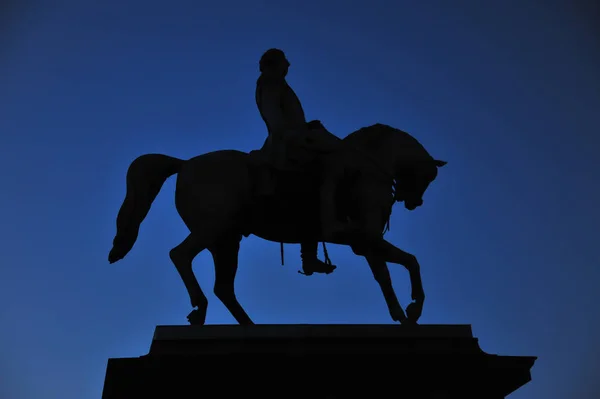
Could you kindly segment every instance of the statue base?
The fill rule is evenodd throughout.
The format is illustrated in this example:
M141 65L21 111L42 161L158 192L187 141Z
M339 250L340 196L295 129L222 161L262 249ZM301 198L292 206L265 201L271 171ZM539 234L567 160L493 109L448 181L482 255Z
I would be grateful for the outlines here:
M148 355L139 357L109 359L102 399L128 399L162 397L171 399L247 397L276 398L373 398L394 396L415 399L452 398L502 399L531 380L530 370L537 357L500 356L483 353L469 325L427 325L411 326L389 325L208 325L204 326L157 326Z

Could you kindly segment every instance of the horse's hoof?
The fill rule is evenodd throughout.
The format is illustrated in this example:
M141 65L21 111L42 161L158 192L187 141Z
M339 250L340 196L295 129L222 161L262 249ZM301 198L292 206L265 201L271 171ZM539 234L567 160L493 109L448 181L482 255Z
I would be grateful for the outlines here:
M405 326L414 326L418 325L416 321L409 318L406 318L401 321L400 320L400 325Z
M401 325L405 324L405 323L407 319L405 314L403 310L399 305L398 307L393 309L394 310L390 310L390 317L391 315L393 321L396 322L400 323Z
M422 311L423 305L417 302L412 302L407 306L406 311L407 319L415 324L416 324L422 313Z
M187 319L191 326L192 325L204 325L205 323L206 313L205 311L203 312L197 309L194 309L187 317Z

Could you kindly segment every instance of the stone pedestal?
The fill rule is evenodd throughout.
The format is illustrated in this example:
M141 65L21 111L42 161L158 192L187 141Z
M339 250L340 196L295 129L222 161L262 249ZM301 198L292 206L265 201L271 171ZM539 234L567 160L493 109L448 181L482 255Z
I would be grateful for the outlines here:
M170 399L237 398L360 398L455 399L502 399L531 380L530 370L537 358L524 356L500 356L483 353L469 325L424 325L408 327L397 325L210 325L206 326L157 326L148 355L139 357L109 359L102 399L166 398Z

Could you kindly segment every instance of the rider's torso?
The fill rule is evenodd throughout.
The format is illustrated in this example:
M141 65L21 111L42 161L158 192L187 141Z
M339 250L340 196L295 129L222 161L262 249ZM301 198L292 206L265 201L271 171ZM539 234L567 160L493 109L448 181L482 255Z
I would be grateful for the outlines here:
M284 79L278 82L264 82L264 77L260 76L257 82L256 91L256 101L260 114L270 133L271 129L269 122L263 113L263 107L271 105L281 110L282 116L285 121L288 128L291 131L304 128L306 124L305 114L299 99L293 90ZM280 90L280 94L279 98L270 98L262 94L262 88L264 84L277 85ZM267 101L277 101L277 104L266 104Z

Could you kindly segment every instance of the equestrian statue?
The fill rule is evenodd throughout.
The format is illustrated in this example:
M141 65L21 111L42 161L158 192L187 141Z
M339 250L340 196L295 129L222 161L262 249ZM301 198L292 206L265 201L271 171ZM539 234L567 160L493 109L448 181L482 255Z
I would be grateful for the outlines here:
M126 175L126 196L117 215L117 231L108 258L110 264L123 259L131 250L137 239L140 226L167 178L176 174L175 206L190 233L181 243L170 251L170 257L186 287L193 310L187 317L190 324L204 325L208 302L192 270L192 260L206 248L212 254L215 268L214 292L239 324L246 325L254 323L236 298L234 287L241 238L252 234L269 241L301 244L302 274L331 273L335 268L326 254L324 262L317 258L317 246L319 242L350 246L355 254L364 256L382 292L392 319L403 324L415 324L421 315L425 298L418 261L415 256L396 247L384 239L393 204L400 202L410 211L423 205L423 195L446 162L434 159L416 139L404 131L382 124L376 124L362 128L341 139L328 131L320 121L307 121L299 99L285 80L290 64L282 50L270 49L264 53L259 62L260 75L256 85L256 104L269 134L261 149L247 153L235 150L215 151L186 160L160 154L144 154L131 162ZM402 264L409 272L412 301L404 312L395 293L386 263Z

